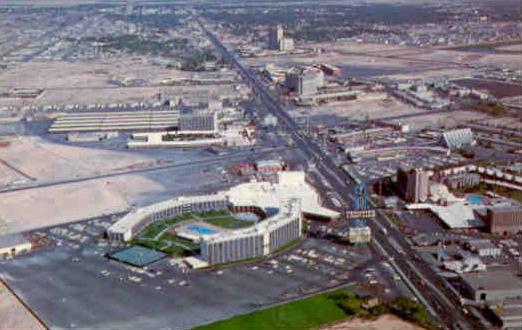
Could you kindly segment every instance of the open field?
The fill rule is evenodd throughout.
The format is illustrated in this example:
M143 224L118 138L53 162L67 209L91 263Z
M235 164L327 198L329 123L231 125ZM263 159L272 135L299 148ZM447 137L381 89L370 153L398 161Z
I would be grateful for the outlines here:
M10 138L10 144L6 147L2 148L0 159L19 171L37 180L78 177L103 174L126 169L145 167L151 166L157 164L158 160L152 159L134 154L81 147L77 147L53 143L34 137L19 136L21 137Z
M400 101L392 97L380 100L364 99L335 103L317 106L310 108L296 108L288 112L293 116L311 115L313 121L321 121L320 117L324 119L327 124L337 124L341 118L348 120L364 120L367 118L373 120L382 120L386 122L408 124L412 130L418 130L428 127L435 127L439 126L452 127L474 119L488 120L494 118L486 114L466 111L456 111L439 113L428 110L418 108Z
M406 298L398 298L386 304L379 304L369 308L364 308L364 301L348 289L344 288L330 292L324 293L270 308L243 315L197 328L201 330L220 329L313 329L330 324L326 329L344 330L351 322L355 327L347 329L361 329L363 325L369 325L381 330L384 324L386 330L393 329L413 330L422 329L387 313L396 313L432 328L434 327L428 319L428 314L423 306ZM350 317L356 318L333 325L331 324ZM411 311L404 315L404 310ZM406 328L401 328L401 325L406 325ZM387 325L389 320L391 328Z
M390 330L421 330L425 328L412 324L397 317L393 315L386 314L380 317L375 320L353 319L353 320L342 321L334 325L332 325L321 328L321 330L358 330L362 329L369 330L383 330L381 329Z
M239 228L251 226L254 223L250 222L244 221L239 220L234 217L230 215L226 215L224 216L219 216L205 219L205 222L218 227L233 229L235 228Z
M103 214L109 214L124 211L130 207L129 199L148 192L159 191L163 189L159 184L141 176L128 175L111 179L101 179L55 186L3 193L0 199L0 228L5 234L24 231L99 216Z
M1 162L0 163L0 186L5 185L12 184L16 182L26 182L28 179L21 174L17 172Z
M30 99L0 98L0 106L14 105L18 106L29 105L80 104L127 102L137 102L145 99L157 100L159 94L172 93L189 96L193 94L212 95L222 95L234 93L233 86L227 85L165 86L160 86L161 81L165 79L200 78L209 78L221 76L221 73L205 72L196 73L171 69L167 69L163 66L153 65L141 57L120 58L94 62L82 62L48 61L20 63L0 73L0 87L9 90L13 88L40 88L45 89L44 93L36 99ZM126 78L141 79L145 85L138 87L121 87L109 81L115 79L122 80Z
M259 311L250 314L234 317L228 320L218 322L197 328L199 330L224 329L249 329L253 328L260 329L313 329L325 324L334 322L345 318L346 314L342 309L338 307L334 301L327 296L330 294L324 294Z
M497 47L495 48L496 50L507 51L517 51L522 53L522 44L515 44L513 45L509 45Z
M435 49L422 49L404 46L373 44L361 44L353 42L338 42L334 43L317 43L307 44L305 48L322 48L324 52L317 54L289 55L283 55L244 59L243 61L249 65L258 66L263 66L269 63L284 67L317 63L328 63L340 67L343 71L343 76L354 77L376 77L398 79L423 79L435 77L455 78L460 77L466 77L472 75L473 69L462 66L464 64L473 64L477 65L488 64L514 69L520 69L521 64L518 54L484 54L459 51Z

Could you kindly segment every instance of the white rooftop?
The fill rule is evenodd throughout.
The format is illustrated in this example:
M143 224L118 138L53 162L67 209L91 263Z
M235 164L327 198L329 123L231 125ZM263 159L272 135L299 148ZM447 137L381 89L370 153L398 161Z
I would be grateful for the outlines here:
M406 206L407 209L426 209L430 210L438 216L440 220L444 222L448 227L453 229L460 228L472 228L484 226L484 222L475 215L474 209L484 208L484 206L474 206L464 201L460 201L447 205L448 206L435 204L423 203L411 204Z
M320 215L327 217L337 217L340 213L321 206L319 196L313 187L305 181L305 173L301 171L278 172L278 183L274 184L267 182L252 182L243 184L233 187L226 193L230 201L235 205L255 205L264 208L277 207L281 207L281 201L295 198L301 200L301 208L302 212Z

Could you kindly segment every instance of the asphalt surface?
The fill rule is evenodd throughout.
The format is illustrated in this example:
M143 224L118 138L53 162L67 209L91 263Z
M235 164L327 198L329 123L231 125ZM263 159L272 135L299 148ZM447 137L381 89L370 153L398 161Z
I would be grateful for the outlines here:
M354 251L327 241L311 239L305 241L300 248L308 250L313 249L323 256L342 257L346 260L341 266L318 260L314 266L304 265L289 260L285 257L294 252L290 251L273 258L247 264L231 266L221 271L212 270L184 273L165 260L149 265L147 270L140 273L134 272L124 265L104 258L103 254L117 248L96 245L94 236L82 244L52 233L48 229L47 233L57 244L43 248L37 252L8 261L0 261L1 276L49 328L143 329L185 329L265 308L309 295L319 293L360 281L361 273L368 267L378 268L380 260L372 257L370 251ZM71 230L72 224L59 227L86 237L87 233ZM390 275L382 271L382 283L393 281ZM132 282L131 276L140 277L140 283ZM396 285L395 295L405 290ZM88 225L91 230L96 226ZM269 262L277 261L276 265Z

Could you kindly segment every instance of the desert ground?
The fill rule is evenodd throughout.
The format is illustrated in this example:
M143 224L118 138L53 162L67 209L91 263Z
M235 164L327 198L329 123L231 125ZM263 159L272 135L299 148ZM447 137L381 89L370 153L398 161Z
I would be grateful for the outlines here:
M128 210L133 205L134 197L163 190L163 186L152 180L136 175L126 175L108 179L99 179L40 188L2 193L0 200L0 230L5 234L15 233L94 217Z
M321 328L321 330L359 330L363 329L368 330L421 330L425 328L414 325L403 320L395 316L391 315L384 315L373 321L358 319L349 320L338 323L337 324Z
M419 130L427 127L444 126L449 128L473 119L492 120L492 117L485 114L473 113L466 111L456 111L441 113L430 112L430 110L420 109L391 97L383 99L362 99L358 100L334 103L313 107L310 111L310 108L296 108L290 112L292 116L298 116L306 114L313 116L334 116L347 119L365 120L367 118L374 120L382 120L387 122L396 123L409 124L411 130Z
M354 42L336 42L334 43L314 43L304 45L309 49L325 49L323 53L296 55L281 55L244 59L245 63L252 66L263 66L270 63L283 67L295 65L303 65L317 63L329 63L342 68L345 75L359 77L370 76L374 77L398 79L404 80L409 79L424 79L438 77L452 78L472 76L473 69L462 64L473 64L477 65L490 64L517 70L522 69L522 61L518 54L490 54L438 49L422 49L405 46L373 44L361 44Z
M518 51L522 52L522 44L516 44L514 45L509 45L497 47L495 49L499 50L508 51Z
M13 106L71 104L111 103L126 102L138 102L157 99L159 94L173 93L177 95L202 94L214 96L227 95L234 92L232 85L221 85L171 86L159 85L163 79L200 78L230 77L230 73L218 73L212 72L194 73L171 69L167 69L162 66L149 64L143 57L125 57L95 62L38 61L25 63L18 63L0 74L0 88L8 90L15 88L36 88L45 89L44 93L35 99L0 98L0 106ZM122 80L126 78L132 78L144 81L143 85L138 87L121 87L110 82L114 79Z
M1 148L0 160L7 163L28 177L38 180L44 180L66 178L73 178L97 175L135 168L142 168L156 165L161 161L134 154L114 151L71 146L48 142L38 137L19 136L8 138L9 146ZM19 179L19 175L15 176L14 180ZM7 174L12 176L12 170Z

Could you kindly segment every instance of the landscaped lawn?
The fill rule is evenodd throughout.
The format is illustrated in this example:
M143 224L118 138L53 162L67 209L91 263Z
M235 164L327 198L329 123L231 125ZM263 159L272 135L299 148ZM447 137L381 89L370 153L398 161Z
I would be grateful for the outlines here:
M251 313L246 315L234 317L228 320L218 322L198 328L196 329L221 329L225 330L234 329L311 329L346 318L346 313L336 303L333 299L329 298L329 293L316 296L293 302L283 305Z
M232 229L237 228L241 228L248 227L254 224L253 222L239 220L234 217L230 215L225 215L223 216L218 216L210 218L210 217L204 219L204 221L215 226L219 227Z
M332 292L321 294L274 307L210 324L196 328L200 330L258 329L314 329L351 317L358 317L366 319L373 319L387 313L391 313L401 318L419 325L427 329L439 329L432 319L424 306L406 297L399 297L390 302L379 304L368 309L363 308L363 300L348 289L339 289Z
M186 214L184 214L177 216L174 218L165 220L165 223L169 225L171 225L182 221L189 220L193 218L193 215L190 213Z
M188 251L180 247L176 246L169 246L171 247L164 248L162 251L170 255L171 256L177 256L182 257L187 255Z
M199 248L199 244L193 242L176 236L168 233L164 233L160 238L162 240L167 240L175 243L179 243L192 249L196 249Z
M154 238L165 229L168 227L163 223L156 223L150 225L144 229L140 236L147 238L153 239Z
M214 210L216 211L211 211L196 213L197 216L203 219L230 215L229 211L225 210Z
M150 249L157 250L162 251L160 250L166 246L167 245L163 242L150 240L143 240L135 239L137 240L133 240L130 242L134 245L137 245L145 247Z

